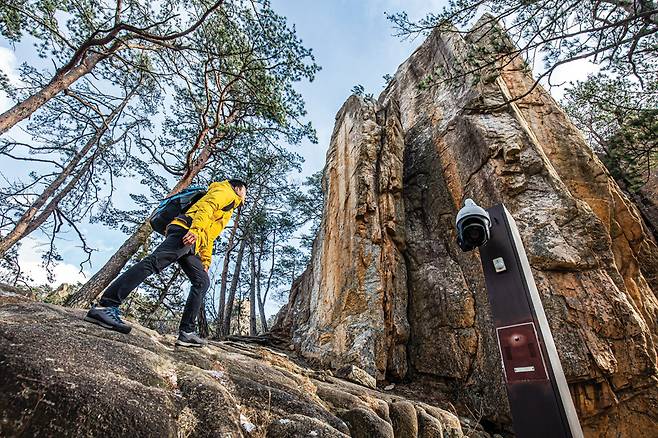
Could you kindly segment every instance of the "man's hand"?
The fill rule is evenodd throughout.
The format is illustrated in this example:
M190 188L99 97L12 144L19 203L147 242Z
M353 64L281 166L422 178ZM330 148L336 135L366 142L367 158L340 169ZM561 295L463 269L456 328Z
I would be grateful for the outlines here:
M194 244L197 238L197 236L193 233L189 231L183 236L182 240L184 245L186 246Z

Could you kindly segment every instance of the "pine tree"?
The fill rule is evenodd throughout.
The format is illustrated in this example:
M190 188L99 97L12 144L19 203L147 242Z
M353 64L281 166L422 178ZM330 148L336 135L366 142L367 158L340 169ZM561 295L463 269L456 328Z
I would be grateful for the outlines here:
M29 205L20 212L20 217L11 223L12 227L0 239L0 258L20 240L42 226L50 218L57 215L69 222L78 222L82 217L78 214L72 217L75 211L89 212L98 199L89 198L87 184L93 184L100 174L114 174L118 169L103 165L102 161L107 162L112 151L146 121L146 114L133 114L133 120L127 123L122 117L127 105L138 95L143 85L143 76L124 84L123 96L118 99L96 92L90 93L88 88L81 90L69 89L63 99L55 99L45 112L36 117L31 126L32 137L46 147L28 145L8 139L0 142L0 154L15 160L37 163L46 162L56 165L57 170L44 178L40 174L30 186L32 191L41 190L38 194L26 197ZM19 190L16 186L7 196L16 198L24 191L24 187ZM105 102L106 111L98 105L97 101ZM59 152L63 157L52 157Z
M312 80L318 69L310 52L287 26L285 19L275 14L266 2L255 12L249 7L232 5L221 18L206 21L194 35L200 39L192 41L198 49L192 53L199 58L173 57L167 61L178 78L172 115L165 124L167 134L159 142L147 141L141 145L151 158L151 162L177 177L177 182L167 194L174 194L188 186L211 161L224 159L229 149L236 148L248 153L250 145L261 143L274 143L282 139L291 144L296 144L306 137L316 139L311 125L298 122L305 114L303 99L293 88L294 82L304 79ZM93 300L119 272L152 231L145 219L105 265L70 299L69 304L83 304ZM188 143L188 138L194 138L193 144Z
M613 176L631 193L637 192L653 173L658 162L658 84L655 79L643 85L628 76L613 78L601 73L589 76L586 81L578 82L568 89L562 103L576 125L581 129L593 150L598 154Z
M517 100L527 96L542 79L550 85L553 72L560 66L573 61L587 59L598 64L607 72L615 76L631 75L641 82L648 84L652 76L658 69L658 58L656 48L658 41L658 10L654 1L596 0L575 0L548 2L540 2L509 0L452 0L440 12L432 13L417 21L411 20L405 12L387 14L401 38L424 33L437 29L447 33L461 33L483 12L487 13L470 31L477 36L477 42L488 42L496 53L486 54L477 52L481 47L477 48L466 68L448 72L439 69L424 81L424 87L446 81L458 84L468 77L474 77L478 80L487 77L487 70L500 65L508 65L520 59L530 66L543 62L545 68L538 76L534 86L512 97ZM498 22L503 23L509 35L509 39L501 33Z
M153 52L168 51L177 51L187 47L189 38L206 19L217 12L225 1L219 0L210 3L203 0L169 1L159 7L157 3L139 0L127 1L122 0L90 2L73 2L65 0L8 0L0 3L0 34L11 42L20 42L26 33L38 41L37 47L40 57L50 57L59 66L48 81L25 96L13 107L0 115L0 135L17 123L31 115L45 103L83 77L93 71L104 70L99 72L107 80L112 81L118 70L128 71L142 68L144 63L134 61ZM8 87L6 75L1 83Z

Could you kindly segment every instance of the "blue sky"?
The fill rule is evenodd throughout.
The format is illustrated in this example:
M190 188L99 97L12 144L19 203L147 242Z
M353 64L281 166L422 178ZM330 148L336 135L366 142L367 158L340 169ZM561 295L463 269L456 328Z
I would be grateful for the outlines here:
M304 95L310 119L318 132L319 145L305 144L300 151L306 159L305 172L313 173L324 166L325 155L333 128L336 113L348 97L353 86L359 84L363 85L367 93L373 93L376 97L383 90L385 74L394 74L398 67L423 40L403 41L393 35L393 29L383 13L405 10L413 17L420 18L429 12L438 10L445 1L401 0L372 0L366 1L330 0L272 0L273 10L287 17L290 23L294 24L305 45L312 48L317 62L322 68L313 83L302 84L298 89Z
M405 10L412 19L422 18L427 12L438 11L446 2L442 0L366 0L362 1L334 0L272 0L272 7L278 13L287 17L306 46L312 48L317 62L322 68L314 82L299 84L298 89L305 98L309 119L317 130L319 144L306 142L295 149L305 158L303 173L296 178L311 174L323 168L336 113L348 96L354 84L362 84L367 92L378 96L384 85L383 74L394 74L397 68L421 43L422 39L402 41L393 35L393 29L383 13ZM85 268L87 275L91 274L105 262L126 237L122 233L97 225L84 225L82 230L94 235L93 246L100 250L92 256L93 268ZM84 256L72 234L68 234L58 244L65 262L56 270L57 283L84 280L77 265ZM0 39L0 68L12 78L17 78L16 67L23 62L33 63L38 62L29 43L20 45L14 50L4 41ZM38 282L45 281L45 275L40 268L40 241L43 237L35 233L22 244L21 259L24 268L30 271ZM584 78L589 68L582 63L561 68L554 77L558 83L562 78L576 79ZM21 164L0 162L0 170L9 175L26 175L30 169L20 168ZM0 91L0 111L7 109L11 103ZM126 196L131 188L127 185L118 191L117 197ZM555 88L554 93L559 98L562 90ZM9 134L16 136L17 130L13 129Z

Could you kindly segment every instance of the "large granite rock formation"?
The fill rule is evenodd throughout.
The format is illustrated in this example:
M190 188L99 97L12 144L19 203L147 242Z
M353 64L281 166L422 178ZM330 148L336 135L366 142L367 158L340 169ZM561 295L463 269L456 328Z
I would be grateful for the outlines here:
M173 336L163 336L135 324L129 336L109 331L82 321L85 311L36 302L5 291L0 286L0 437L219 437L223 438L254 437L284 438L307 437L331 438L360 437L367 438L452 437L490 438L474 420L459 418L436 403L428 403L400 395L397 390L381 391L336 378L327 372L310 369L282 352L261 346L235 342L215 342L201 349L176 348Z
M509 425L509 414L480 262L476 253L462 253L456 244L453 218L467 196L486 206L503 202L517 221L581 421L587 436L616 437L655 436L658 422L658 399L655 343L658 335L658 250L635 205L627 198L550 95L535 83L521 61L502 58L477 78L468 72L475 63L492 60L509 41L496 25L487 25L485 17L467 36L450 30L435 31L399 69L378 100L351 96L337 114L323 181L325 196L324 216L308 269L292 287L289 304L280 311L275 329L290 336L296 349L305 357L337 368L351 363L382 381L431 379L447 384L449 396L463 407L482 414L488 424ZM445 75L466 72L460 82L445 80ZM524 97L507 104L512 96Z

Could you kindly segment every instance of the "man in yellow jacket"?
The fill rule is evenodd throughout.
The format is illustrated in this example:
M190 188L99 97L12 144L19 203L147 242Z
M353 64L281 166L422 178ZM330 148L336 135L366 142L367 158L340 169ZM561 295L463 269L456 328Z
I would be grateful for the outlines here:
M227 224L234 210L244 202L247 188L245 182L238 180L227 180L213 183L209 186L208 192L184 213L178 216L167 226L165 240L157 247L155 251L127 270L112 282L104 292L98 306L94 306L88 311L85 320L122 333L130 333L131 327L121 320L118 307L128 295L150 275L160 271L176 261L188 277L192 285L182 315L177 345L192 347L200 347L206 342L195 334L195 323L206 292L209 286L209 277L207 272L211 262L213 243Z

